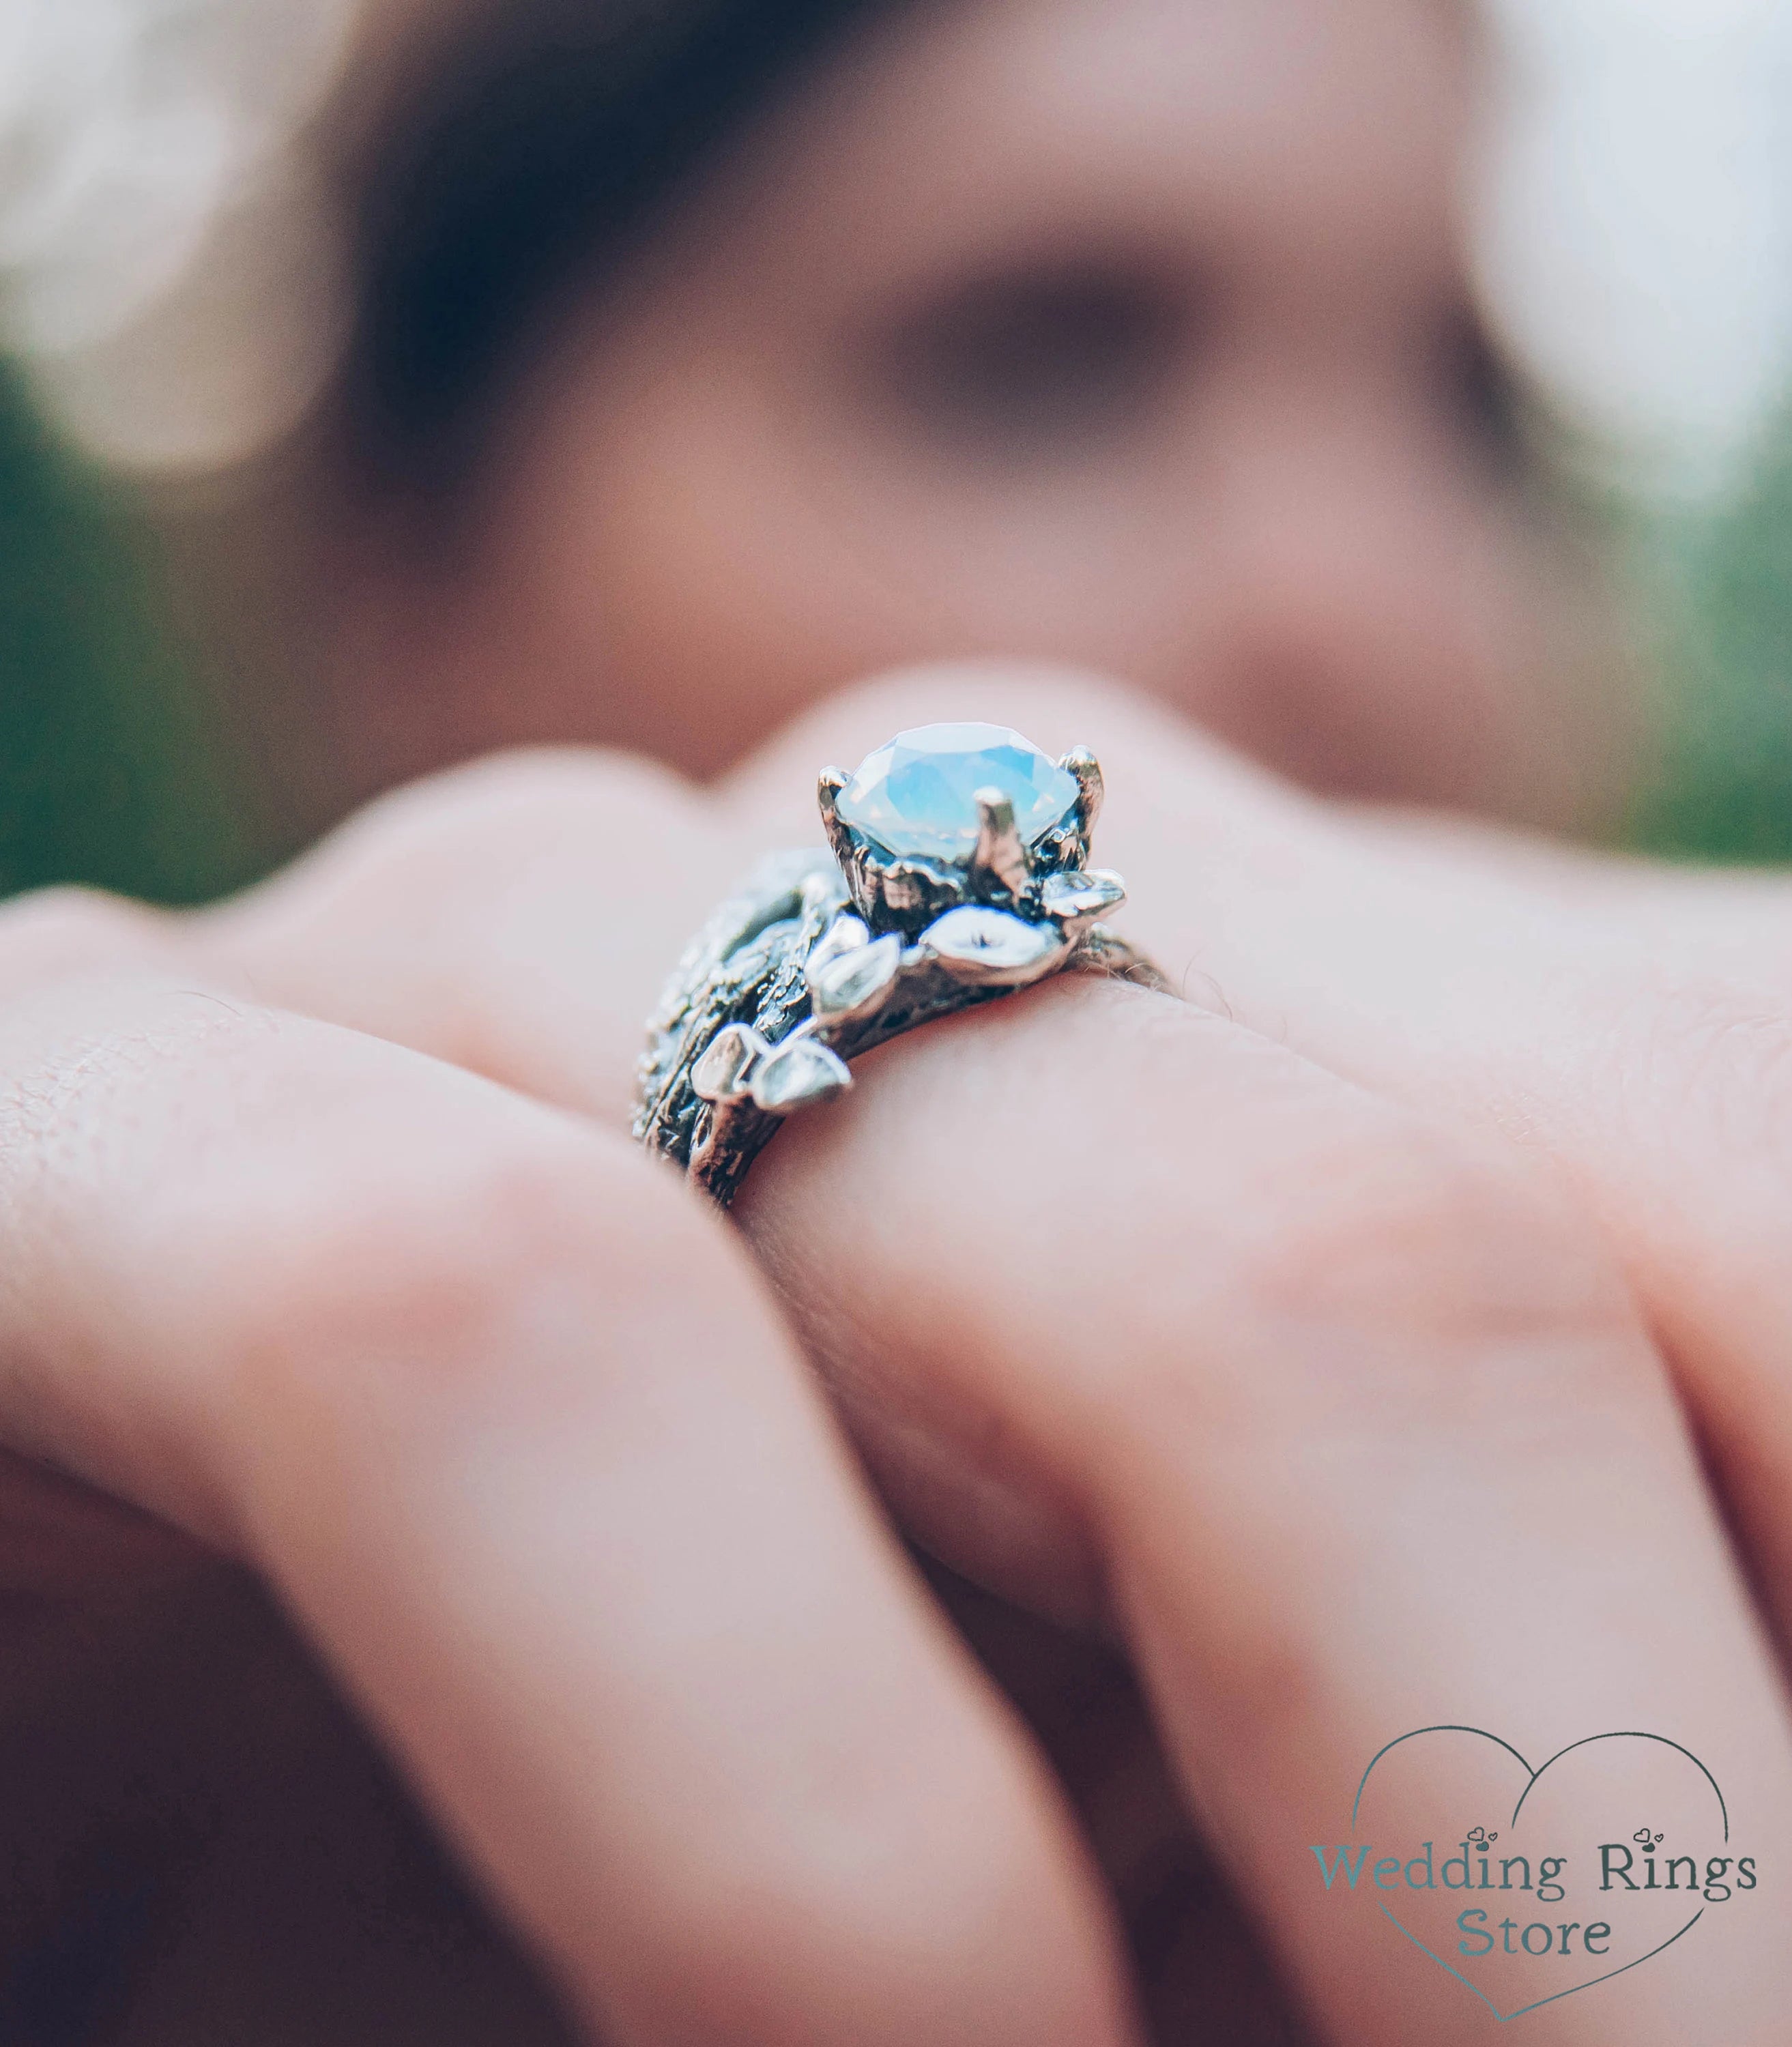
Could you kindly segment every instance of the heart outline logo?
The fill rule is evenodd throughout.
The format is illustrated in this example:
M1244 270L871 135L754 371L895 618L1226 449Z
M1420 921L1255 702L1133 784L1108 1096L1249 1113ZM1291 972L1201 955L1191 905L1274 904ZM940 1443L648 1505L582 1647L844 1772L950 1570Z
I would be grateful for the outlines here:
M1468 1734L1487 1740L1510 1755L1526 1773L1527 1782L1506 1827L1508 1836L1537 1784L1555 1764L1570 1754L1607 1740L1638 1739L1655 1743L1675 1751L1693 1763L1708 1782L1717 1803L1725 1845L1731 1837L1727 1801L1712 1771L1695 1753L1668 1738L1640 1730L1617 1730L1582 1738L1562 1749L1535 1769L1511 1743L1482 1728L1453 1723L1414 1729L1384 1746L1371 1760L1362 1777L1352 1808L1352 1832L1357 1831L1362 1800L1375 1769L1388 1755L1406 1743L1430 1734ZM1504 2023L1626 1974L1657 1956L1686 1936L1705 1917L1705 1906L1679 1929L1647 1953L1586 1982L1554 1993L1508 2012L1501 2012L1485 1991L1416 1936L1387 1905L1377 1908L1408 1941L1480 2000L1499 2022Z

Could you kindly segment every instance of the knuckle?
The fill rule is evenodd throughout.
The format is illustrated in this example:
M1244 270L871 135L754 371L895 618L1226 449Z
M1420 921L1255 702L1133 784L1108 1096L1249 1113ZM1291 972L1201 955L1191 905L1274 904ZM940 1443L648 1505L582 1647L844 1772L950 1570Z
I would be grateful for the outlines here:
M0 1198L41 1230L64 1216L120 1307L191 1352L224 1360L264 1349L271 1331L296 1355L411 1332L444 1351L466 1349L509 1302L625 1271L640 1286L670 1284L714 1229L678 1184L624 1140L393 1043L169 981L53 992L8 1024L0 1105Z
M119 1199L147 1192L164 1172L173 1183L193 1152L178 1141L200 1118L198 1097L234 1070L238 1047L265 1040L279 1027L272 1013L157 974L110 976L103 983L45 986L9 1009L0 1054L8 1085L0 1099L0 1135L8 1139L5 1176L14 1182L37 1167L68 1169L76 1155ZM85 1141L77 1150L67 1142L79 1133Z
M135 980L52 993L7 1025L0 1120L0 1192L40 1180L60 1208L76 1201L138 1278L162 1271L170 1288L198 1264L202 1291L219 1270L242 1271L246 1286L346 1300L408 1288L489 1287L509 1276L588 1255L595 1232L629 1240L686 1233L702 1218L631 1144L495 1085L389 1043L169 980ZM203 1256L171 1256L184 1245Z
M64 991L6 1020L0 1053L0 1209L10 1217L9 1321L27 1352L87 1360L76 1378L44 1377L49 1425L95 1441L122 1466L166 1465L170 1492L211 1527L286 1445L315 1441L352 1456L358 1420L383 1401L404 1428L420 1424L457 1384L474 1417L516 1399L552 1411L572 1368L595 1368L594 1397L612 1399L632 1386L625 1313L675 1359L685 1325L653 1323L654 1300L677 1302L717 1231L672 1180L623 1141L397 1046L169 984Z
M1748 989L1707 988L1676 993L1658 1008L1631 1088L1658 1121L1665 1109L1670 1128L1684 1128L1688 1110L1705 1122L1718 1143L1740 1158L1758 1151L1765 1139L1778 1153L1792 1118L1792 1010L1782 999Z
M272 1186L266 1159L238 1161L251 1190L269 1190L259 1205L240 1200L235 1171L207 1197L234 1241L226 1264L241 1277L231 1318L241 1332L228 1353L312 1377L376 1365L389 1380L420 1380L426 1395L447 1380L516 1373L556 1330L601 1328L625 1274L628 1290L675 1285L678 1261L691 1256L691 1230L673 1186L621 1143L465 1077L428 1075L422 1088L386 1089L383 1101L350 1088L311 1131L288 1134L276 1151Z
M1305 1168L1279 1187L1275 1225L1259 1241L1252 1273L1260 1291L1281 1310L1327 1317L1371 1313L1393 1301L1444 1322L1464 1316L1477 1321L1504 1308L1546 1314L1562 1303L1557 1286L1570 1279L1583 1248L1570 1219L1518 1171L1448 1134L1392 1114L1350 1121L1337 1132L1314 1133Z
M478 1063L482 1048L474 1020L492 1010L501 1023L513 1009L501 968L552 958L565 919L588 915L593 887L610 884L619 846L629 847L641 874L683 872L682 846L703 830L699 796L666 770L617 755L568 750L501 754L379 797L295 865L246 894L201 915L197 934L222 973L377 1031L424 1043L462 1062ZM415 998L424 985L436 990L435 1012L426 1019Z
M338 834L335 846L378 863L497 853L511 857L569 835L579 843L631 829L664 830L668 820L695 806L695 793L670 770L656 763L606 751L540 748L512 749L439 773L376 799Z
M1488 1430L1583 1430L1613 1407L1633 1404L1650 1360L1622 1278L1582 1217L1538 1176L1455 1136L1365 1101L1322 1132L1310 1128L1214 1229L1210 1284L1219 1313L1205 1318L1209 1338L1157 1391L1256 1437L1360 1436L1384 1443Z
M98 890L68 884L34 892L0 907L0 997L68 978L122 970L168 958L173 950L169 921L165 914Z
M324 1117L309 1140L281 1147L288 1169L250 1232L264 1252L240 1261L257 1287L267 1287L307 1339L373 1328L467 1331L488 1317L496 1300L553 1263L570 1223L571 1171L551 1142L437 1109L439 1121L428 1137L404 1113L362 1116L367 1105L350 1104ZM226 1205L236 1198L234 1172L206 1194ZM261 1176L245 1160L245 1178Z

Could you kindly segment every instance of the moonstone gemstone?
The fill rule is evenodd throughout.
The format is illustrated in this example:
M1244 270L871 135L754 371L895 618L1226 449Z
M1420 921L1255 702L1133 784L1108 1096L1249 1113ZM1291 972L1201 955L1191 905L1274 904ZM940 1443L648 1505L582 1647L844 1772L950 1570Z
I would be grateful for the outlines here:
M966 722L935 725L905 732L870 755L838 795L838 817L888 857L967 862L977 844L981 825L974 793L989 787L1003 790L1012 804L1016 829L1024 845L1030 846L1066 818L1079 798L1078 785L1069 774L1013 729L990 724Z

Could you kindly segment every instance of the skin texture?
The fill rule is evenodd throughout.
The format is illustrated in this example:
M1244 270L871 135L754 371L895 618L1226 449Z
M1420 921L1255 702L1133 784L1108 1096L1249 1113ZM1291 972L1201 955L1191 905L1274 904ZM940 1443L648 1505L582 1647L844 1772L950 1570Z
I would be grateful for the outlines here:
M897 1520L962 1573L1059 1625L1028 1637L995 1601L957 1604L1029 1705L1095 1841L1157 2038L1198 2038L1215 1980L1237 2001L1235 2038L1284 2040L1284 1995L1324 2040L1438 2043L1480 2037L1479 2008L1431 1966L1365 1951L1315 1893L1306 1847L1387 1732L1463 1709L1539 1755L1605 1724L1666 1726L1712 1759L1756 1838L1792 1821L1792 1752L1781 1676L1789 1488L1713 1482L1697 1445L1748 1435L1764 1478L1783 1472L1792 1403L1759 1340L1792 1321L1776 1264L1742 1247L1731 1287L1710 1272L1745 1186L1759 1243L1783 1232L1789 1190L1767 1178L1788 1066L1679 1020L1759 1008L1792 954L1785 890L1670 876L1442 829L1410 846L1385 821L1295 795L1109 685L962 670L900 679L832 704L717 799L620 760L520 756L393 798L263 892L177 922L69 898L15 907L3 923L10 1263L0 1426L12 1447L169 1520L266 1574L499 1910L608 2039L1129 2039L1108 1921L1035 1749L943 1631L873 1519L795 1360L807 1349ZM1056 746L1086 731L1108 760L1114 856L1132 866L1144 938L1198 999L1062 984L903 1039L866 1062L851 1097L781 1134L753 1171L739 1219L782 1304L770 1301L730 1232L617 1140L648 960L732 850L784 836L794 768L970 697ZM1643 1971L1527 2020L1550 2042L1776 2039L1787 1966L1758 1917L1732 1916ZM1286 1987L1234 1964L1240 1921L1179 1843L1106 1644L1132 1664L1170 1768ZM1276 896L1356 934L1357 973L1294 989ZM1403 1043L1378 1082L1351 1073L1347 1027L1399 962ZM202 2041L217 2023L199 1966L164 2037ZM648 855L629 900L605 890L616 818ZM1500 932L1500 1024L1465 995ZM75 1511L37 1568L110 1538ZM568 942L602 894L617 950ZM169 1934L145 1959L180 1979L181 1940ZM1460 919L1476 891L1507 923Z
M1465 274L1458 208L1478 67L1460 13L1434 0L981 0L898 10L788 92L662 217L637 254L575 288L533 344L490 435L488 461L448 505L327 505L329 548L307 612L336 623L323 654L335 801L501 743L567 741L621 745L706 775L727 767L803 705L891 664L980 654L1067 662L1124 676L1280 770L1320 787L1564 822L1603 816L1624 786L1632 716L1593 675L1585 600L1569 594L1573 553L1536 510Z
M1778 891L1686 882L1344 809L1246 767L1190 718L1319 789L1560 820L1597 811L1622 749L1563 665L1563 603L1470 360L1455 215L1469 69L1457 21L1422 0L994 0L892 22L768 116L620 272L540 336L475 485L448 517L331 501L317 614L327 807L506 741L608 741L718 780L706 791L620 753L518 755L387 799L265 890L184 920L56 896L0 913L0 2035L120 2047L710 2042L1453 2043L1485 2032L1457 1986L1350 1944L1314 1903L1306 1848L1388 1728L1470 1710L1538 1754L1608 1720L1670 1725L1713 1759L1761 1840L1792 1821L1780 1649L1791 1579L1782 1110L1788 911ZM928 717L981 714L1101 753L1113 795L1101 848L1133 883L1132 927L1191 999L1056 987L888 1048L837 1111L780 1136L726 1229L618 1136L642 1016L726 872L766 844L814 836L813 775ZM1777 2039L1786 1964L1740 1913L1649 1972L1527 2021L1550 2044ZM965 667L836 698L846 680L892 660L996 652L1093 664L1144 691Z

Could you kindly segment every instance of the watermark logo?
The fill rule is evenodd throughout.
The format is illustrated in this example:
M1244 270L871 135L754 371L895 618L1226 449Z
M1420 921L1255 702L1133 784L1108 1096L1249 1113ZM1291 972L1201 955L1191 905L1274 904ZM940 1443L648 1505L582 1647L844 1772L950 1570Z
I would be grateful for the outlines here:
M1732 1910L1761 1886L1758 1859L1732 1840L1732 1815L1715 1775L1691 1750L1658 1735L1631 1730L1584 1737L1534 1767L1514 1747L1485 1730L1455 1725L1418 1728L1386 1744L1368 1763L1351 1807L1349 1840L1311 1845L1316 1878L1329 1897L1379 1920L1389 1941L1403 1941L1453 1978L1502 2021L1515 2019L1640 1968L1692 1936L1709 1911Z

